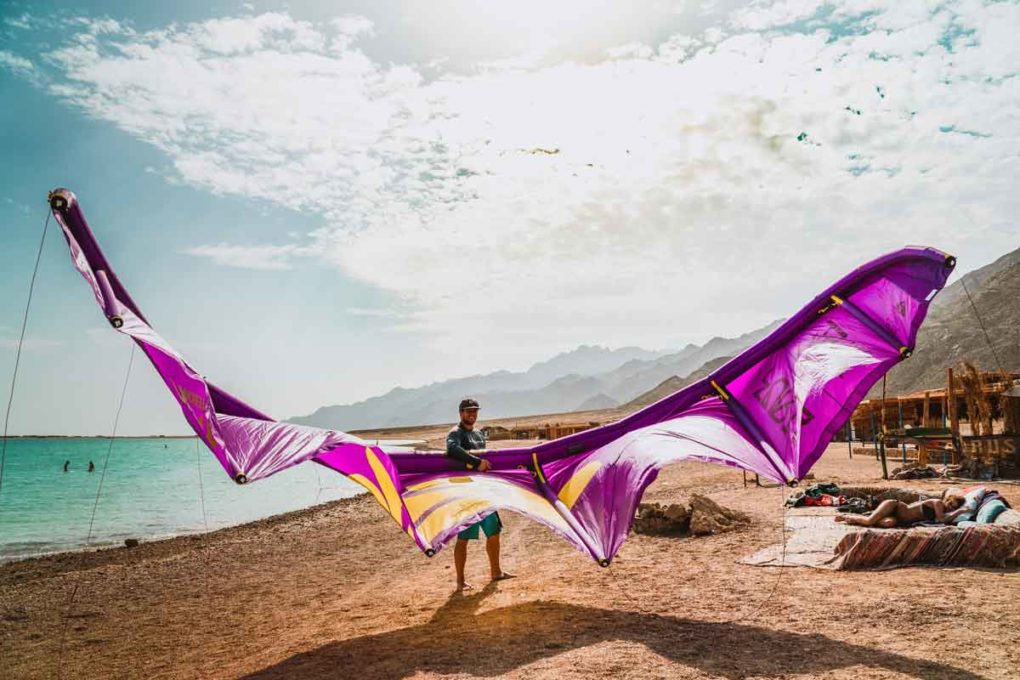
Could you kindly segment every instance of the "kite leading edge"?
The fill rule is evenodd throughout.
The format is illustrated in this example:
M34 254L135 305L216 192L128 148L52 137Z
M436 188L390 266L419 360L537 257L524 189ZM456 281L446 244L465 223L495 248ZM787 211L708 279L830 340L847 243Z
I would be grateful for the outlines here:
M106 260L73 192L60 188L49 193L50 207L67 241L72 258L112 327L133 340L142 349L179 404L187 422L237 484L251 483L309 459L340 472L365 487L426 555L433 556L463 528L498 510L515 511L546 525L602 566L608 566L628 535L639 499L664 464L691 459L741 468L790 485L803 478L873 384L894 365L910 356L930 302L943 287L956 264L955 258L933 248L909 247L890 253L857 268L829 287L764 339L701 380L617 422L524 449L505 449L485 454L493 468L487 472L466 472L442 453L388 453L347 433L278 422L204 379L152 328Z

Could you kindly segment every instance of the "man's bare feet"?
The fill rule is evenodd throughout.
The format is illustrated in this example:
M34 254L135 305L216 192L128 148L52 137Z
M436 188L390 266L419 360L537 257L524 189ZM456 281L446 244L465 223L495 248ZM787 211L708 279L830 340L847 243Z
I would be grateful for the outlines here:
M497 581L505 580L517 577L506 572L502 572L498 575L492 577L491 581Z
M473 586L470 584L465 582L463 583L458 583L455 592L462 592L468 590L473 590Z

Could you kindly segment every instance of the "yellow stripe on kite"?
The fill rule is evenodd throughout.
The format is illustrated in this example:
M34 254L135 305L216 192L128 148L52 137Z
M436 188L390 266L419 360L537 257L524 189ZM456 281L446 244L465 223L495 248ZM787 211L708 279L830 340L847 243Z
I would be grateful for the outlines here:
M602 463L598 461L591 461L576 471L571 477L560 491L558 497L568 509L572 507L598 470L602 467Z
M455 497L457 489L443 488L416 495L410 495L404 498L405 505L412 520L416 523L424 512L441 501Z
M396 520L398 524L403 524L401 511L402 503L400 496L392 479L387 471L372 449L367 447L365 453L366 457L379 485L380 489L386 500L386 506L392 517Z
M351 473L348 477L361 485L371 492L379 504L382 507L389 512L389 508L384 497L379 488L364 476L356 473Z
M539 464L536 452L533 452L533 460L534 468L539 480L544 484L546 483L546 480Z
M405 487L406 492L418 491L430 488L438 485L444 482L443 478L438 478Z
M425 538L430 543L442 530L458 523L469 516L480 513L492 507L493 503L487 499L465 499L449 503L438 508L433 512L417 527L419 534Z

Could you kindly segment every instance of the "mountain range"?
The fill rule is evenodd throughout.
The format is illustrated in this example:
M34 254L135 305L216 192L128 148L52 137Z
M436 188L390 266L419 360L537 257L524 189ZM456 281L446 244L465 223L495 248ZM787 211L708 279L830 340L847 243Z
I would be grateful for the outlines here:
M352 404L323 407L308 415L292 418L291 422L335 429L352 430L454 422L457 402L466 395L481 401L485 420L552 413L611 409L620 414L651 403L707 375L730 358L766 336L783 321L779 320L733 339L717 337L700 346L691 344L676 352L654 352L635 347L615 349L586 345L543 361L522 372L503 371L438 382L415 388L396 388L385 394ZM1020 248L983 267L970 272L944 289L932 303L910 359L899 364L888 374L887 393L892 395L945 386L947 368L967 359L985 370L1020 371ZM875 396L881 388L877 385L870 395Z
M559 412L613 408L634 400L673 376L686 376L711 360L735 354L763 338L781 322L777 322L735 338L715 337L703 345L690 344L677 352L656 352L633 347L615 349L586 345L534 365L525 372L502 371L439 382L416 388L396 388L383 395L351 404L322 407L311 414L289 419L295 423L344 430L352 430L450 422L456 419L456 404L466 395L481 401L485 419Z

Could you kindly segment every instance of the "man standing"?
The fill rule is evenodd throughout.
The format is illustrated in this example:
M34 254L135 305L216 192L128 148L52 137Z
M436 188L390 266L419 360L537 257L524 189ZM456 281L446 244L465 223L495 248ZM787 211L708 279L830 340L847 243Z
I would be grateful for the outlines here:
M490 462L469 451L477 451L483 454L486 443L483 435L474 429L480 407L476 400L468 398L461 401L459 407L460 423L448 433L446 441L446 455L462 463L467 470L485 472L491 469ZM458 591L471 588L465 581L465 570L467 555L467 541L479 539L479 528L486 535L486 550L489 561L492 581L504 580L513 577L500 569L500 534L502 526L498 513L494 512L484 519L468 527L459 533L455 546L454 555Z

